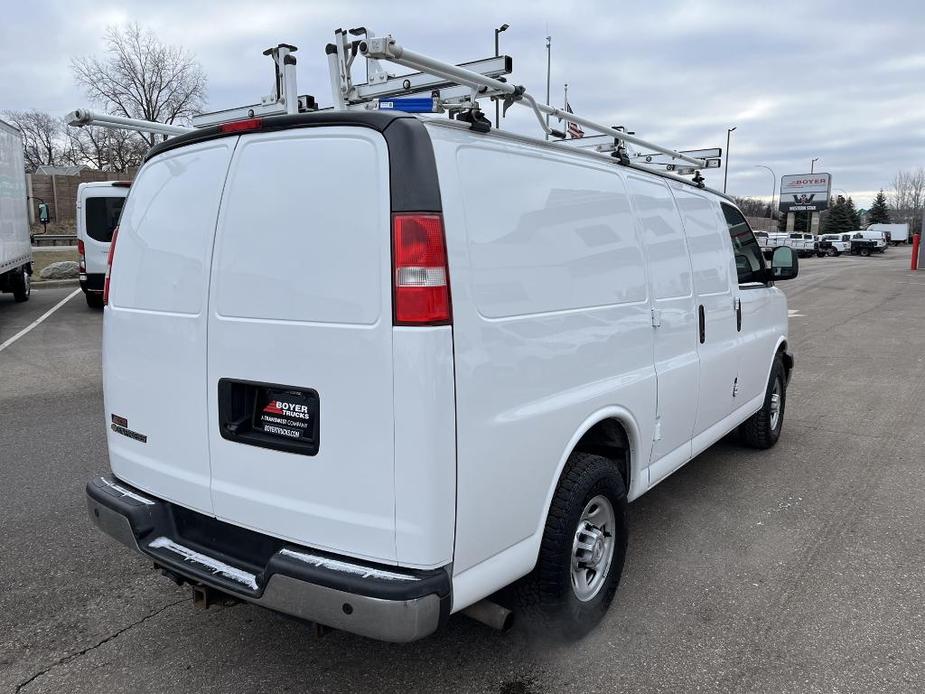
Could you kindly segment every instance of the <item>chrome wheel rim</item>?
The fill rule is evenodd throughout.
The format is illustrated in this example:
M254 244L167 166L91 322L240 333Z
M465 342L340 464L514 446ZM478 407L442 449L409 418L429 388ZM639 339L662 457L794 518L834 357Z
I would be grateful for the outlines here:
M777 430L780 421L782 401L782 385L780 379L775 379L774 387L772 391L770 402L770 425L772 430Z
M574 592L579 601L586 602L594 598L605 583L614 554L616 525L615 514L611 503L604 495L597 495L586 504L578 524L573 541L571 564L571 584Z

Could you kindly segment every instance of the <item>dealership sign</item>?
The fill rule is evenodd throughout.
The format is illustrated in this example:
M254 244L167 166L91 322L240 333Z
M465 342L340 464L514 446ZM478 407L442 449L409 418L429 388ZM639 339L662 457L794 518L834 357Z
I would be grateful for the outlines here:
M827 173L813 173L809 174L787 175L782 177L779 210L784 213L807 211L812 212L818 212L828 208L831 191L831 175Z

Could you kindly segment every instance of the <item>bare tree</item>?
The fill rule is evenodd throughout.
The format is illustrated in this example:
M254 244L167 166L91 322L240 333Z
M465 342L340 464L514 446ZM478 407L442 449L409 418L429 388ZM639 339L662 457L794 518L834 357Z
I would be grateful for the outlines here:
M3 116L21 131L24 144L24 154L26 167L28 172L34 172L37 167L43 165L59 165L66 162L66 149L62 136L62 124L61 120L44 112L33 110L29 111L4 111Z
M67 152L67 157L72 164L84 164L100 170L121 172L140 165L148 146L147 142L136 132L97 127L67 128L69 146Z
M909 223L911 230L916 231L921 229L922 213L925 208L925 169L921 168L913 170L897 172L892 181L892 190L889 196L889 202L892 218L896 221Z
M122 29L110 26L105 35L106 50L104 58L86 57L72 59L71 65L76 80L84 89L90 99L117 115L167 123L184 122L202 110L206 93L206 76L193 55L181 47L165 45L150 31L136 24L131 24ZM157 134L144 134L145 138L151 146L157 141Z

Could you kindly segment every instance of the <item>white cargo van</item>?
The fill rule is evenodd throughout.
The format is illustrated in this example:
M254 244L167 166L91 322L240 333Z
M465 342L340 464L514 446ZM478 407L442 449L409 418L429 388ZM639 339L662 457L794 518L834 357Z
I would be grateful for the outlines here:
M28 206L22 137L20 130L0 120L0 293L12 293L15 301L22 302L28 300L31 292L32 263L33 259L28 216Z
M103 288L110 245L130 184L126 181L82 182L78 187L76 209L78 250L79 258L79 281L89 307L96 308L103 308Z
M577 638L598 623L613 598L622 571L627 537L625 506L735 429L751 447L772 447L780 435L793 360L788 351L787 301L774 282L797 276L794 250L778 247L768 268L747 222L728 198L690 183L540 140L393 112L329 111L234 122L182 135L153 147L132 186L113 246L103 337L104 394L111 474L88 483L89 514L101 529L154 561L170 577L308 620L380 639L406 641L428 636L453 613L476 605L506 586L525 612L556 620L561 635Z

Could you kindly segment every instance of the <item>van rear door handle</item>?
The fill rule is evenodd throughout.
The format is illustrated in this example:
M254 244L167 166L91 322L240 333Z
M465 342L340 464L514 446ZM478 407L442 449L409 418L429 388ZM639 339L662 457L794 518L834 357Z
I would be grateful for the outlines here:
M703 305L699 305L699 339L702 345L705 341L705 311Z
M741 333L742 321L742 312L741 301L739 298L735 298L735 303L736 317L737 331Z

